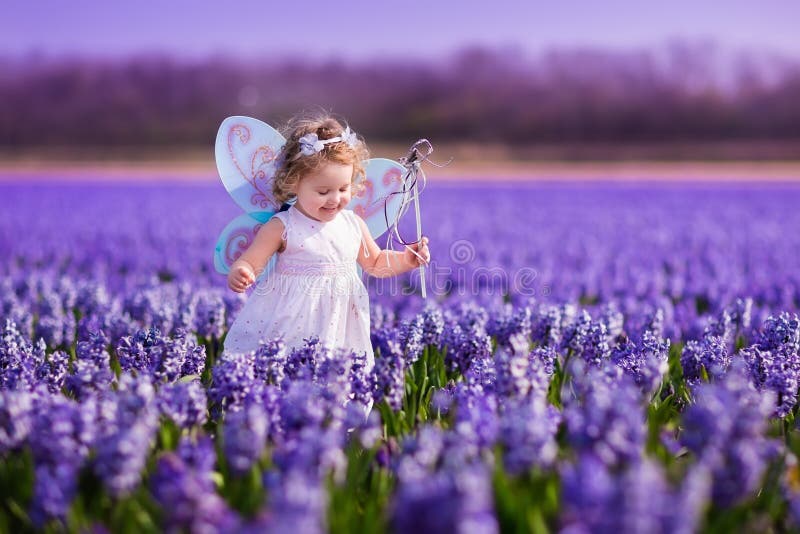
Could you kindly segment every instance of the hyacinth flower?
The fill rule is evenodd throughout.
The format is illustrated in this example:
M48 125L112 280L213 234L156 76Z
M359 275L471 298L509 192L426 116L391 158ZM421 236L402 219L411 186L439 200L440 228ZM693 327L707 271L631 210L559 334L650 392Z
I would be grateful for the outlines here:
M212 416L217 417L225 412L241 409L245 400L257 386L253 353L243 354L224 353L211 370L212 379L208 391L209 398L213 404Z
M523 339L527 342L531 336L531 323L532 313L530 307L524 307L516 311L510 306L506 306L501 313L491 316L486 325L486 333L494 337L500 346L510 346L512 339L516 337Z
M4 456L11 451L15 450L25 443L31 430L32 423L33 409L36 397L28 391L20 391L0 390L0 455Z
M271 477L265 483L268 489L269 501L265 509L251 527L253 532L296 532L300 534L322 534L327 532L327 512L329 501L328 493L319 478L302 470L291 469Z
M758 392L749 380L746 364L740 357L735 357L728 373L716 382L700 384L695 391L695 402L684 411L683 418L683 429L680 440L694 455L698 464L709 470L713 475L712 499L715 504L723 508L735 505L753 495L759 486L768 463L778 451L778 443L765 436L767 419L774 404L774 394L770 391Z
M102 481L111 495L118 497L131 493L140 482L145 463L151 447L155 440L155 434L158 423L158 413L153 385L147 376L134 377L130 375L122 375L118 391L114 393L115 411L113 422L100 430L96 443L96 454L93 461L93 470Z
M12 320L6 319L0 336L0 389L31 389L37 384L36 370L46 359L45 352L47 347L41 338L37 343L31 343L19 330Z
M108 391L115 376L111 366L111 357L106 349L108 341L103 332L98 332L91 335L88 340L79 342L77 346L76 358L72 363L72 373L66 376L64 383L67 391L78 399L83 400L90 396Z
M153 496L160 506L164 519L164 526L168 531L217 532L233 531L241 527L241 520L237 515L217 493L213 480L215 453L211 439L201 438L195 443L184 437L175 452L167 452L159 457L155 470L150 479L150 489Z
M490 357L492 353L492 340L482 327L476 324L465 330L458 324L454 324L443 332L441 339L443 344L446 349L445 362L449 378L455 378L466 373L474 361Z
M724 376L727 372L731 362L731 357L724 338L711 335L703 337L701 341L689 340L683 348L680 360L684 378L689 385L695 385L704 380L718 379Z
M264 451L269 430L267 417L262 407L255 403L249 403L240 410L228 412L225 417L222 434L223 448L228 466L233 473L239 475L246 473L257 461Z
M531 320L531 340L545 347L557 347L561 346L562 336L563 308L560 306L543 304L538 307Z
M255 377L269 384L280 386L284 379L285 375L285 368L287 356L287 352L285 344L281 338L267 341L260 343L259 347L254 354Z
M563 418L566 425L566 440L576 453L589 453L610 467L622 466L639 460L643 456L646 432L645 417L640 391L632 379L625 375L620 368L609 362L601 369L577 360L573 368L574 378L569 387L562 390Z
M35 414L33 418L28 442L30 446L35 465L34 482L34 494L31 504L31 518L36 525L41 527L51 519L64 519L77 492L78 473L88 455L94 432L91 417L87 417L84 409L91 415L91 410L58 394L52 395L41 391L35 404Z
M635 462L621 470L612 470L601 460L590 454L581 454L575 464L568 464L563 468L561 497L563 508L560 519L562 533L600 532L675 533L689 534L698 531L707 500L709 477L690 474L684 483L676 488L670 487L661 466L647 459Z
M162 385L157 392L157 404L160 414L174 423L178 428L185 429L204 425L208 418L207 400L206 391L198 379L188 382L179 382Z
M62 300L53 289L43 289L40 294L36 311L38 316L33 335L34 339L42 338L48 347L70 347L75 340L75 333L76 325L75 318L71 311L66 312Z
M558 451L556 436L562 420L562 414L558 409L548 403L545 396L535 396L529 399L506 404L500 412L498 433L503 449L503 463L507 472L513 475L518 475L535 468L546 470L554 466Z
M773 391L776 404L773 412L774 416L783 418L792 413L797 404L798 389L800 385L800 320L795 314L782 313L777 317L771 316L766 320L756 343L740 351L749 368L751 380L760 391Z
M402 347L399 340L399 336L393 330L383 329L372 333L371 339L378 352L375 359L375 365L372 372L372 395L375 402L379 404L384 402L389 410L399 411L402 406L405 394L405 363ZM388 425L394 420L385 410L380 409L385 421Z
M116 346L116 353L120 366L123 371L135 370L149 374L157 381L173 382L184 376L191 375L201 375L204 369L206 357L205 348L197 344L193 336L189 337L186 331L181 328L177 328L172 338L163 336L157 328L151 328L146 330L139 330L134 335L123 337Z
M610 355L609 336L606 324L600 321L594 321L591 316L585 309L579 315L572 324L568 326L563 335L561 349L575 356L592 365L599 366L608 359Z
M490 471L476 456L465 452L470 450L470 443L464 440L466 436L453 434L448 438L434 427L424 425L416 436L410 436L404 440L401 454L395 465L398 483L397 489L390 505L389 515L392 529L396 532L479 532L494 533L499 531L494 512Z
M663 377L668 370L668 361L670 342L658 337L650 331L645 331L638 345L623 335L617 341L617 345L612 349L610 358L613 363L622 369L626 374L632 378L645 395L652 394L661 383Z

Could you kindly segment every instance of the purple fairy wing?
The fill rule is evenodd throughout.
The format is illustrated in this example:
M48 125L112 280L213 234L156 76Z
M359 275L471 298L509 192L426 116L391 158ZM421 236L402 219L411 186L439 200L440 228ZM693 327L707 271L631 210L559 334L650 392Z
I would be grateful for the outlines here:
M250 117L239 116L225 118L218 131L215 144L215 157L218 170L224 186L236 203L247 213L268 210L278 210L280 206L273 197L271 183L276 168L277 158L285 141L284 137L272 127L261 121Z
M232 220L222 231L216 243L214 255L214 264L217 271L223 274L228 274L231 266L252 243L259 228L274 215L275 211L263 211L240 215ZM277 255L273 255L267 263L265 269L257 278L261 279L273 269L277 259Z
M373 238L378 238L387 231L399 215L403 194L392 194L402 190L403 176L406 170L400 163L386 158L373 158L365 162L366 179L362 190L354 195L347 207L364 219Z

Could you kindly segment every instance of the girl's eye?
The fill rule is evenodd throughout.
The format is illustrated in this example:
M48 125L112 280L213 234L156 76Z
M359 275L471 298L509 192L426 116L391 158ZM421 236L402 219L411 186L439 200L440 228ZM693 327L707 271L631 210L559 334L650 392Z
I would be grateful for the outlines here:
M321 195L323 195L323 196L327 194L327 191L323 192L321 191L317 192Z

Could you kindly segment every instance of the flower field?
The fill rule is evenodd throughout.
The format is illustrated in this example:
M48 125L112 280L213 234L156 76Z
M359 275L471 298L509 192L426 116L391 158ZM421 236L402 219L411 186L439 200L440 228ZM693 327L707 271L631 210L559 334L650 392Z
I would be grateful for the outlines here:
M800 375L800 188L791 186L554 184L430 185L421 196L424 233L430 237L432 264L426 273L428 299L421 299L417 272L395 279L364 279L370 291L375 368L347 351L328 351L310 338L302 349L288 350L279 339L266 340L254 354L223 354L224 336L247 296L233 293L213 268L212 253L217 234L238 211L221 186L88 184L0 184L0 531L223 532L385 532L782 532L800 528L800 432L797 428ZM404 220L406 238L412 237L413 215Z

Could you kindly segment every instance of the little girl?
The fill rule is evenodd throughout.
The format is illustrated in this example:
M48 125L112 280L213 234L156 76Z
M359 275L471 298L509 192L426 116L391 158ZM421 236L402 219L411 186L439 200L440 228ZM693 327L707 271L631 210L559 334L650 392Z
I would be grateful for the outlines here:
M330 349L343 348L366 354L368 367L372 367L374 359L370 338L370 318L368 293L356 270L356 261L368 275L379 277L395 276L429 263L428 237L400 252L381 250L373 239L363 219L346 207L364 174L363 161L369 156L365 143L329 114L315 116L294 118L287 128L286 142L279 157L280 164L274 176L273 193L278 202L296 201L286 210L278 212L260 228L252 244L232 265L228 277L228 285L233 291L242 292L251 285L274 253L279 253L275 268L258 284L228 332L224 345L225 351L233 353L249 352L258 348L259 342L281 336L288 348L302 347L305 338L315 336Z

